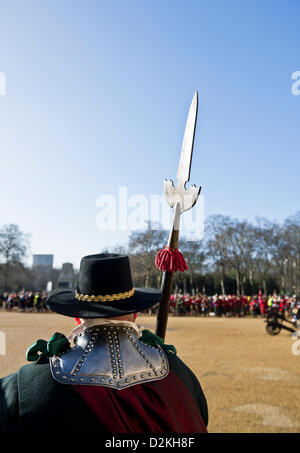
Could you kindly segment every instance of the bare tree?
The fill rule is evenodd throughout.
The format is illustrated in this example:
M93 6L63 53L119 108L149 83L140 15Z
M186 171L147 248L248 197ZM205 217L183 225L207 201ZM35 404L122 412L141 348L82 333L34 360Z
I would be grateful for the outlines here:
M188 266L188 271L184 272L184 278L188 276L191 289L195 283L193 278L196 273L200 273L202 269L205 258L205 254L203 248L203 242L199 241L186 241L184 236L181 241L181 245L180 249L183 254Z
M286 248L289 252L289 255L286 259L287 268L286 271L286 277L288 280L289 285L289 289L296 293L300 292L299 284L300 270L300 210L297 214L286 219L283 225Z
M18 225L13 224L3 225L0 231L0 257L3 261L1 268L4 279L4 285L5 289L8 289L8 281L12 265L22 262L26 255L29 247L29 235L23 233L20 229Z
M276 227L274 223L264 218L257 218L256 220L257 224L254 229L255 243L255 254L253 262L254 264L254 271L255 275L260 285L261 283L263 289L264 295L267 295L267 279L271 269L272 265L272 257L274 249L274 236L276 233Z
M129 238L129 253L131 257L131 263L133 274L139 278L143 275L144 281L144 286L148 288L151 275L155 274L156 278L156 286L160 287L159 282L161 274L154 266L155 257L157 252L166 245L168 238L168 232L163 230L152 230L149 222L147 229L143 231L136 231L132 232Z
M230 216L214 215L208 218L205 225L206 239L206 245L207 257L210 262L211 266L216 272L219 276L221 289L222 294L225 294L225 281L226 271L228 267L228 243L226 233L228 227L230 223Z
M226 231L226 235L229 243L229 249L228 258L235 272L236 280L236 290L237 294L244 293L244 285L248 274L248 270L252 268L252 263L255 247L254 227L248 221L240 221L237 219L232 219L230 224Z

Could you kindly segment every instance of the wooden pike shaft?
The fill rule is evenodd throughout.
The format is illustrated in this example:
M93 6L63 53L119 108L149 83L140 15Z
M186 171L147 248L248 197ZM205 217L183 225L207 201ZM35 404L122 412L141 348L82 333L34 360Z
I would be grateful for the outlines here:
M156 329L155 333L165 341L166 330L168 318L169 310L169 306L172 289L173 276L174 272L168 272L164 271L162 278L161 290L163 294L162 298L159 304L156 323ZM173 223L168 242L168 246L172 248L177 248L178 246L179 233L180 211L180 203L176 203L176 205L174 208L174 212Z

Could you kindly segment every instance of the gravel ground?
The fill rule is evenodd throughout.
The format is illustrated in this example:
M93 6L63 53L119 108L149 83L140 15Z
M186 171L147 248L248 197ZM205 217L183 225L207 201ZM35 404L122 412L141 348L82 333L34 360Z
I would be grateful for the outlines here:
M269 336L265 331L265 325L262 319L242 318L192 318L169 317L166 343L175 344L179 355L198 377L207 399L209 410L209 432L300 432L300 356L293 355L291 348L294 342L289 332L282 332L276 337ZM45 314L9 313L0 311L0 340L5 333L6 345L6 355L3 355L3 342L0 342L0 378L15 371L26 362L25 353L28 347L39 338L48 340L55 331L67 334L76 326L73 319L54 314ZM155 317L138 317L138 324L154 331Z

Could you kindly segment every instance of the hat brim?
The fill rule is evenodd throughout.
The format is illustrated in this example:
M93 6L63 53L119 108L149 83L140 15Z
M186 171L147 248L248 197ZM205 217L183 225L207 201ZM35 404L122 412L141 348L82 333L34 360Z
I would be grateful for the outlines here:
M127 314L138 312L151 307L159 302L162 297L162 293L160 290L147 288L135 288L135 291L132 297L116 301L108 302L87 302L79 301L75 296L75 291L60 291L51 295L47 300L47 305L52 311L66 316L82 318L101 318L126 315Z

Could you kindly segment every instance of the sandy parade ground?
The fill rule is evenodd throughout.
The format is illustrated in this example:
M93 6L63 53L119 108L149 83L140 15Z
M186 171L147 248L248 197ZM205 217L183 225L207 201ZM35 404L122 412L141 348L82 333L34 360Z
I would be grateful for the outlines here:
M300 355L293 355L291 349L294 342L289 332L282 331L278 336L272 337L266 333L263 318L215 318L169 317L166 343L175 345L179 355L198 377L207 399L209 410L208 432L300 432ZM15 371L26 362L25 354L28 347L39 338L49 340L53 333L57 331L67 335L75 325L74 319L52 314L23 313L15 312L11 313L0 311L0 331L5 334L6 346L6 355L0 355L0 377ZM155 324L155 317L138 317L138 324L153 331ZM2 344L0 354L4 353Z

